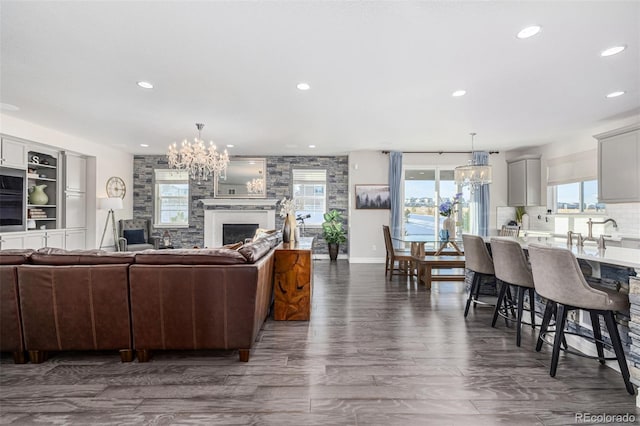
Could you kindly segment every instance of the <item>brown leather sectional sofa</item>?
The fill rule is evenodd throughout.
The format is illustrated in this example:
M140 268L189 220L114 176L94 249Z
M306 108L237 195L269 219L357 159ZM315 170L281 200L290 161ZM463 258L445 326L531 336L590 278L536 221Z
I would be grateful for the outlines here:
M274 235L246 244L239 249L150 250L134 253L110 253L99 251L67 251L56 249L42 249L32 253L11 253L0 251L2 341L0 350L13 352L17 363L26 349L32 362L43 362L48 351L87 350L119 350L123 362L132 360L134 349L140 362L148 361L151 350L239 349L240 361L248 361L250 349L267 315L271 299L274 249L279 243L279 237Z

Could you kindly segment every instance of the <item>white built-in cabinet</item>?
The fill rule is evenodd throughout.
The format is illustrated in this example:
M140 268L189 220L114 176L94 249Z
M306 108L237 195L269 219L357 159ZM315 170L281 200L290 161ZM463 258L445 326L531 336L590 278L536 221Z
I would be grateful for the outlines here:
M87 158L80 154L64 152L57 148L5 135L0 135L0 166L26 170L25 198L27 202L25 211L27 215L25 229L15 232L5 232L0 235L0 249L35 249L46 247L73 249L86 249L87 228ZM47 202L43 202L41 197L28 197L36 186L42 188L47 195Z
M617 203L640 202L640 125L634 125L593 136L598 140L598 199L600 203Z
M23 249L25 248L36 249L44 247L65 248L65 230L39 230L35 231L20 232L4 233L0 236L0 249Z
M509 161L508 162L508 206L536 206L540 205L541 195L541 163L540 158L523 158Z
M65 152L63 156L64 160L64 183L65 187L64 196L64 212L63 227L67 228L86 228L86 214L87 208L86 204L87 200L86 195L86 158L76 154Z
M86 192L86 158L76 154L65 152L64 156L65 170L65 191L82 192Z
M27 146L22 142L3 136L0 140L0 166L22 169L26 169L27 163Z
M9 249L21 249L25 247L25 233L8 233L0 235L0 250Z
M86 248L86 229L65 229L65 244L64 249L71 250L82 249Z

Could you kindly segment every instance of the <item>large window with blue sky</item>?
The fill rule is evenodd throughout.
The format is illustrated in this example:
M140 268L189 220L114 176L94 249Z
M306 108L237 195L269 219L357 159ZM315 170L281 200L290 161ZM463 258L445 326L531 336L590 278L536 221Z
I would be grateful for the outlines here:
M453 169L435 168L406 168L404 174L404 235L422 235L431 236L435 239L442 228L444 217L440 216L438 208L440 204L446 200L453 200L457 193L461 193L460 202L456 205L454 217L459 229L466 231L470 230L469 217L469 190L461 188L455 184Z

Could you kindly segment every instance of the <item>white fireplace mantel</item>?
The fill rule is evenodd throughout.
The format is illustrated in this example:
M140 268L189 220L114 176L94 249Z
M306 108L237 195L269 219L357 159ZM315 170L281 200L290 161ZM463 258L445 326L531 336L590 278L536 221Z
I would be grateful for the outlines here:
M223 243L223 225L228 224L258 224L258 228L271 229L275 229L275 209L245 210L247 209L238 210L216 209L204 209L204 239L205 247L221 247Z
M275 199L240 198L226 199L220 198L216 198L214 199L202 199L200 200L204 206L275 206L279 200Z

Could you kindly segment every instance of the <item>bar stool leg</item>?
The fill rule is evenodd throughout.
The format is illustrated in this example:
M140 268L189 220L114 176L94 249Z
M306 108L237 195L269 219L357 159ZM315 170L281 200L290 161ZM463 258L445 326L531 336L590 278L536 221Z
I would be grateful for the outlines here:
M599 314L594 311L589 311L590 316L593 330L594 338L598 356L598 357L602 358L598 361L603 365L605 364L604 355L600 325L599 318Z
M510 307L512 317L516 318L516 312L514 308L515 304L514 302L514 298L511 293L511 286L509 285L506 292L507 298L509 302L509 309ZM505 323L508 324L507 320Z
M501 282L501 286L498 297L494 312L491 326L494 328L499 314L500 309L505 297L506 291L508 284L504 282ZM507 309L506 303L505 301L505 313Z
M516 344L519 348L521 344L521 327L523 311L524 297L524 288L518 285L517 290L517 319L516 324L517 328L516 333Z
M629 394L634 395L635 391L633 386L630 381L630 375L626 361L624 350L621 343L618 329L612 311L605 311L603 314L616 356L625 384L627 390Z
M544 342L543 340L543 336L547 331L554 308L554 302L547 300L543 317L535 350L538 352L540 351Z
M479 300L480 287L481 278L481 274L477 274L478 276L478 278L475 289L475 296L473 302L473 306L475 310L476 307L476 301Z
M550 373L550 377L555 377L559 358L560 347L564 336L564 329L568 311L564 305L558 303L557 306L555 339L554 340Z
M473 276L472 283L470 288L469 295L467 300L464 315L465 319L466 318L470 307L471 301L472 301L476 286L479 286L478 281L479 283L479 275L477 272L473 272Z
M532 329L535 329L535 293L534 288L529 288L529 303L530 307L531 325Z

